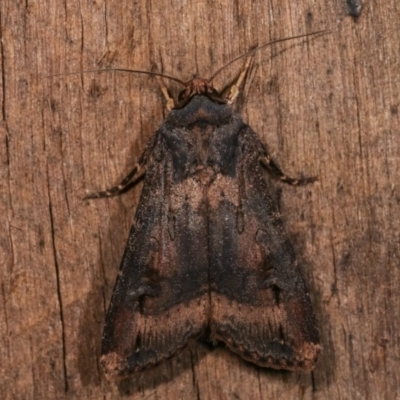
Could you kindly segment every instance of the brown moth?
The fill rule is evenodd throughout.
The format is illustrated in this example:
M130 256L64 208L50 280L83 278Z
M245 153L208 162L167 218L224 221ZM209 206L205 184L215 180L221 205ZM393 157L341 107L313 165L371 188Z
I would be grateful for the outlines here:
M187 346L188 342L203 337L214 343L221 342L243 358L263 367L292 370L310 370L314 368L320 349L318 329L312 306L290 243L264 177L264 169L279 180L295 186L312 182L315 178L295 179L287 177L272 160L256 134L231 107L250 65L250 57L237 82L226 96L222 96L211 84L212 79L194 79L186 83L170 77L185 86L177 102L171 99L162 83L162 89L171 111L148 143L137 165L119 185L107 191L90 194L87 198L105 197L120 194L144 175L144 186L123 257L106 319L103 337L101 362L109 379L121 378L132 372L149 368L172 356Z

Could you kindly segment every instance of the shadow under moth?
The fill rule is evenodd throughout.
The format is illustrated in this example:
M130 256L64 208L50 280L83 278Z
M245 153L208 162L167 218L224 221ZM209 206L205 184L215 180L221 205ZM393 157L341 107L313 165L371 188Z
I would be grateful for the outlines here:
M101 361L108 379L117 380L132 372L152 367L186 347L189 341L204 338L214 343L221 342L243 358L260 366L288 370L312 370L320 350L318 329L310 300L280 216L264 177L264 170L284 182L295 185L312 182L315 178L295 179L287 177L272 160L258 137L231 107L252 61L250 56L245 67L227 95L223 96L213 88L211 82L215 75L208 80L196 78L188 82L156 73L163 92L168 101L169 114L148 143L137 165L119 185L106 191L89 194L86 198L108 197L119 194L133 186L139 178L144 177L144 186L124 254L108 311L103 335ZM160 76L173 79L185 86L176 103L170 98ZM246 56L264 46L258 47L231 62Z

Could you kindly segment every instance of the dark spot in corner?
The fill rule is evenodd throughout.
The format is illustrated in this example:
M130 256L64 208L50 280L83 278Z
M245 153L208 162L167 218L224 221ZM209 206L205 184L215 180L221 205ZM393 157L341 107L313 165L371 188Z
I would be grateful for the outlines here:
M390 111L392 115L398 115L398 105L393 105L390 107Z
M341 181L338 181L336 187L336 189L338 193L343 192L344 189L343 184Z
M342 269L343 269L349 266L351 262L351 254L348 252L344 252L346 253L343 253L341 258L340 259L339 264Z
M90 86L88 95L94 100L97 100L103 96L106 93L107 89L103 88L94 80L93 80Z
M331 295L335 296L338 295L339 291L336 283L332 283L334 284L331 284Z
M266 94L269 95L276 93L278 88L278 80L276 75L273 75L267 83Z
M57 103L55 99L51 99L50 102L50 107L52 112L54 113L57 109Z
M362 4L361 0L346 0L347 8L348 15L353 16L351 17L358 18L361 14L362 8Z
M306 15L306 25L311 25L313 20L313 13L310 11L308 11Z
M61 137L63 132L62 131L61 127L57 126L58 127L54 127L52 130L52 134L55 136L57 136Z
M41 253L45 245L45 240L44 236L43 227L40 225L38 228L38 243Z

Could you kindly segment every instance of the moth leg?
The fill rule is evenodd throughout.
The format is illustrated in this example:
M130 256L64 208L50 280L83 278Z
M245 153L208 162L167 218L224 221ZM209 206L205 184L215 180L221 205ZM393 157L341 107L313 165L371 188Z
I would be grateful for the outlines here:
M172 110L175 106L174 100L173 99L169 94L168 90L164 82L160 76L156 76L158 82L161 88L161 90L167 102L167 103L166 107L168 112Z
M251 64L254 57L255 56L250 56L247 60L236 82L230 87L228 95L226 97L227 104L232 104L234 101L238 96L240 92L240 89L246 76Z
M97 198L110 197L119 195L137 183L137 181L143 177L145 173L145 169L138 163L132 170L121 182L120 184L116 186L106 190L97 192L90 193L84 197L84 200Z
M293 178L286 176L277 165L271 158L268 153L265 152L260 160L262 166L274 177L288 184L295 186L305 185L306 184L311 183L317 180L317 177Z

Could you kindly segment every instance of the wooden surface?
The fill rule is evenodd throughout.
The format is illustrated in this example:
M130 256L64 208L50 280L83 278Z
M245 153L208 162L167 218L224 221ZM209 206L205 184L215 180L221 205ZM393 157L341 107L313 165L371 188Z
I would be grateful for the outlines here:
M278 399L399 399L400 303L399 235L400 231L400 150L399 97L400 8L397 0L365 0L362 15L356 20L346 14L346 2L321 0L187 1L102 0L88 1L26 1L4 0L0 2L1 112L0 222L1 297L0 306L0 392L3 399ZM320 326L323 350L314 373L292 373L262 369L245 362L223 348L196 343L170 361L117 385L105 381L99 363L100 343L105 314L142 185L119 198L82 202L86 189L100 189L114 185L131 169L149 138L165 117L164 101L154 77L117 73L88 74L46 78L51 75L113 66L160 70L185 80L197 73L206 77L229 60L259 43L328 28L331 34L283 43L259 52L244 91L236 105L246 121L258 132L283 170L291 175L318 175L319 182L299 189L271 182L307 282ZM229 82L243 65L238 61L214 82L218 88ZM168 81L168 86L177 92L177 85Z

